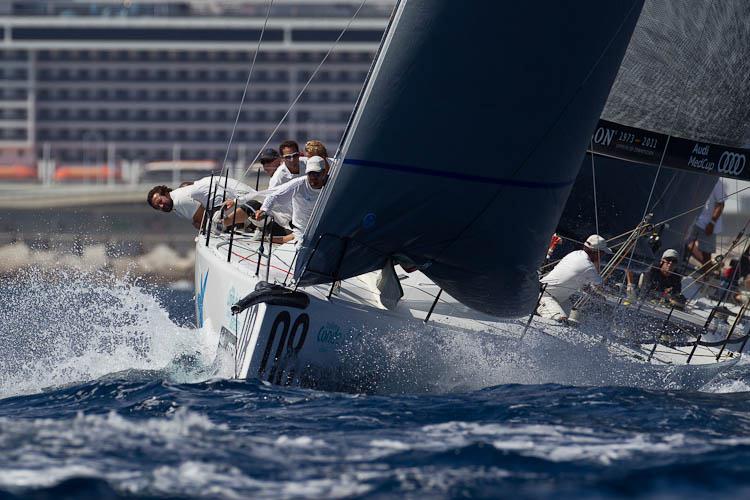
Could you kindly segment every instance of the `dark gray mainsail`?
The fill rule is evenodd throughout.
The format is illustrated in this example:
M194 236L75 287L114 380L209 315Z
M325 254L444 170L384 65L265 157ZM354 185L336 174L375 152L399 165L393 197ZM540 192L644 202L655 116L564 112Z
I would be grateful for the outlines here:
M676 0L672 1L648 0L645 5L593 139L593 149L595 153L625 160L719 176L750 180L750 165L747 165L750 145L750 25L750 2L743 0Z
M602 116L605 120L683 138L741 148L750 145L750 22L750 2L745 0L647 0Z
M642 0L603 2L596 0L527 2L431 0L401 0L339 153L330 181L317 206L298 257L297 280L304 285L346 278L381 268L390 258L415 264L448 293L472 308L496 315L513 316L529 312L539 289L536 270L539 266L640 13Z
M595 155L598 216L601 234L608 238L634 228L647 213L653 213L653 222L670 221L668 226L662 228L661 245L650 254L641 251L640 259L650 262L659 257L665 248L682 248L699 211L692 210L703 204L716 183L716 176L750 180L748 160L750 141L750 22L750 2L743 0L646 0L591 144ZM594 223L591 157L587 155L557 230L562 234L577 239L584 238Z

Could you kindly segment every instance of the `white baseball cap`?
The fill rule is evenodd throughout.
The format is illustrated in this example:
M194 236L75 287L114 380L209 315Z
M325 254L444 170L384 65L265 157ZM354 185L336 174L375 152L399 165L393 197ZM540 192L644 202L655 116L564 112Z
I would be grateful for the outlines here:
M663 260L671 258L678 260L679 258L679 254L676 250L672 249L668 249L663 252L661 259Z
M308 158L306 164L305 170L305 174L313 172L323 172L325 169L325 161L322 157L318 156L313 156Z
M613 254L612 250L608 247L605 239L597 234L593 234L586 239L584 246L590 249L599 251L603 252L607 254Z

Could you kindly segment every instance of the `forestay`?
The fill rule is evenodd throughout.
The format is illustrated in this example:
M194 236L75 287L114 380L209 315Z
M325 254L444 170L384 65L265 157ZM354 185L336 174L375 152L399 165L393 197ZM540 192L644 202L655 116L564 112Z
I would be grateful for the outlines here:
M453 0L410 0L400 2L342 145L330 181L316 208L297 262L297 279L303 285L345 278L381 268L389 257L413 262L437 284L466 305L496 315L521 315L530 309L538 292L537 271L624 53L641 8L642 0L621 1L461 2Z

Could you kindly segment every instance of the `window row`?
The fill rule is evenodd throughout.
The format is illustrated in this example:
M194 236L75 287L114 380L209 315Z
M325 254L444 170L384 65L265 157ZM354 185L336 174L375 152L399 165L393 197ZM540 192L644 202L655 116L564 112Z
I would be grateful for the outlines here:
M0 140L25 140L27 137L27 129L23 128L0 128Z
M26 109L15 108L0 108L0 120L24 120L28 117Z
M178 82L182 83L197 82L243 83L248 79L248 69L233 70L177 69L156 69L136 68L132 69L82 68L75 69L63 68L56 69L44 68L38 71L38 79L43 82L73 81L77 82L104 81L149 82ZM251 82L270 83L288 83L292 77L296 83L306 83L312 76L312 71L262 70L253 72ZM367 74L365 70L340 70L336 71L318 71L313 81L317 82L346 83L363 82ZM12 70L14 73L12 77L17 79L26 78L26 70Z
M41 121L58 121L62 120L81 121L91 120L96 121L138 121L161 122L173 122L178 121L232 123L236 117L236 110L164 109L133 109L106 108L100 109L82 108L72 109L64 108L54 109L42 108L37 111L37 119ZM244 111L240 118L240 123L269 122L275 123L282 119L284 111L255 110L253 111Z
M255 52L246 50L238 51L208 51L124 50L106 50L102 51L92 50L40 50L37 54L37 59L42 62L49 61L115 61L122 62L127 61L146 62L150 61L159 62L230 62L251 63ZM320 62L325 56L325 52L315 51L291 51L287 52L265 51L261 50L257 55L256 63L273 62L288 62L292 63L307 62ZM369 63L375 54L370 51L361 51L355 52L339 51L330 54L327 59L328 63L341 62L358 62ZM4 55L11 60L24 60L25 54L21 51L0 51L0 55Z
M64 164L81 163L85 164L102 163L107 162L107 153L103 151L96 151L89 148L69 148L57 146L51 150L51 155L56 161ZM119 147L116 152L117 161L126 160L154 161L163 160L171 160L174 152L169 148L158 148L152 149ZM226 150L218 148L185 148L180 150L180 160L213 160L222 161ZM38 155L42 158L43 150L39 148Z
M23 100L27 99L28 95L28 90L25 88L4 88L0 87L0 100Z
M28 80L28 71L24 68L4 68L0 67L0 80Z
M103 148L106 142L118 141L167 142L171 143L187 141L192 142L226 143L230 134L229 130L154 130L134 129L116 129L91 131L80 129L52 129L40 128L37 132L37 141L84 141L92 143L101 143ZM235 132L235 140L243 142L250 141L264 141L268 135L268 131L264 130L255 131L239 130Z
M159 89L136 89L108 88L89 89L81 88L75 89L59 88L57 89L40 89L37 94L40 101L74 100L87 101L91 100L110 101L123 101L194 102L198 101L211 102L222 102L239 103L243 94L242 90L217 90L195 89L191 90ZM289 102L288 92L284 90L256 90L247 92L245 101L276 102Z

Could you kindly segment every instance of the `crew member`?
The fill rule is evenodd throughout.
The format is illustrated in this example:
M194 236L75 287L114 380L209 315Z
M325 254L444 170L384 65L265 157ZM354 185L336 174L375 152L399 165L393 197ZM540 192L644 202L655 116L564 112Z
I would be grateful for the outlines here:
M679 253L673 249L667 249L663 253L658 267L653 267L646 273L641 276L639 287L641 294L653 299L663 299L676 304L684 304L684 298L681 294L681 277L674 272L679 259Z
M255 190L245 184L235 180L224 177L213 177L213 183L211 177L206 177L192 183L183 183L180 188L173 190L164 185L155 186L147 193L147 202L152 208L164 212L174 212L190 220L195 228L200 228L204 213L204 204L208 202L209 206L219 206L223 199L232 199L251 194L256 194ZM213 203L209 200L209 191L214 198Z
M325 146L321 141L317 140L310 140L305 143L305 153L307 158L315 156L319 156L325 160L325 173L328 174L332 161L328 156L327 148ZM302 160L305 161L304 157Z
M321 190L326 181L325 166L325 160L317 155L308 159L306 163L306 173L304 177L295 179L269 191L260 209L255 214L255 220L261 220L266 213L274 211L279 207L291 207L291 218L292 234L283 237L280 242L285 243L291 241L301 242L304 233Z
M716 234L721 233L721 218L725 204L725 199L727 198L722 180L718 179L701 213L694 224L688 243L688 252L686 258L692 255L703 265L707 264L711 258L711 254L716 251Z
M573 294L589 286L597 286L602 284L602 279L599 273L601 253L612 254L611 250L607 245L606 240L595 233L587 238L581 250L574 251L565 256L541 281L545 288L537 311L540 316L562 322L568 319L572 305L570 298Z
M275 149L271 148L265 148L262 152L258 160L266 174L270 176L274 174L281 164L282 160L280 155Z
M299 145L294 141L288 140L281 143L279 150L281 154L281 163L274 173L269 182L269 190L304 175L304 171L300 170L300 158Z

